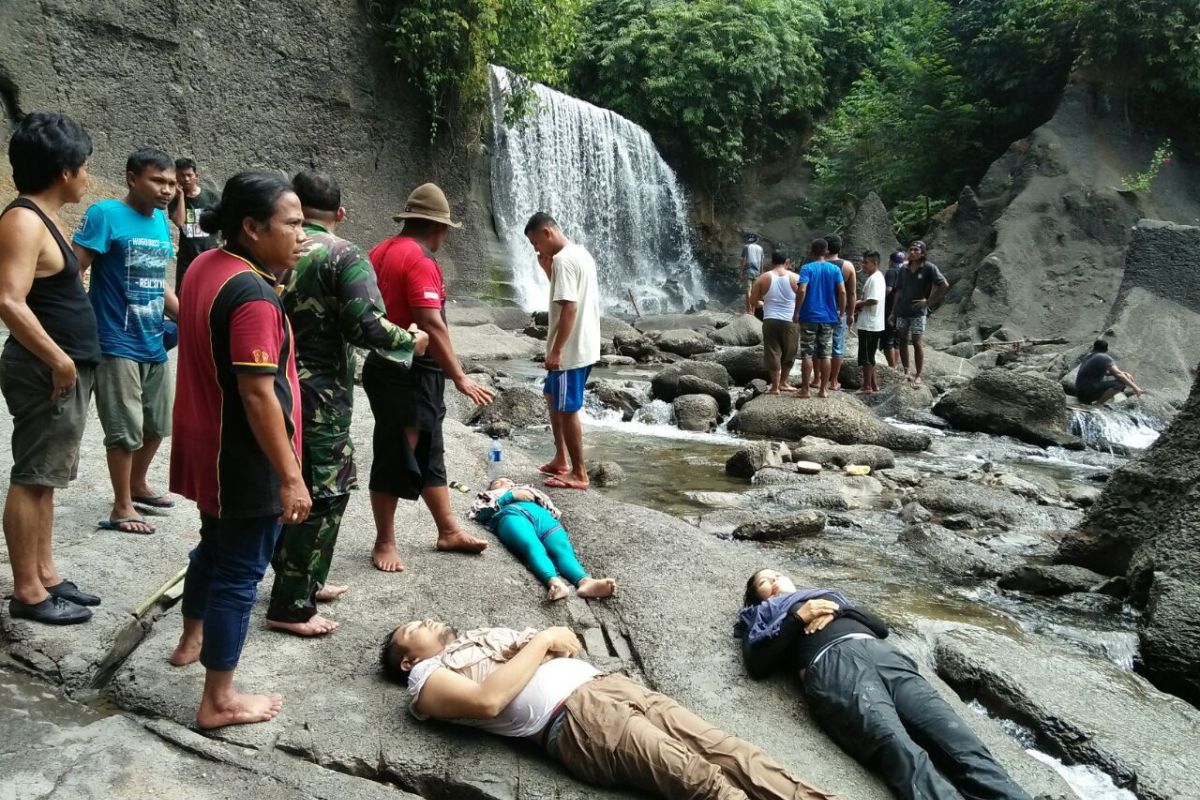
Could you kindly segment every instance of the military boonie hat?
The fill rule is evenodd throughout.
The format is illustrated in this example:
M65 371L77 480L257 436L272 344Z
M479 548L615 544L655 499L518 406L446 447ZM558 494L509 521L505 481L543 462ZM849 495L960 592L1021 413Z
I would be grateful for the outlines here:
M423 219L447 225L453 228L461 228L462 223L451 220L449 204L442 190L435 183L425 183L413 190L408 197L403 211L394 215L393 219L398 222L412 218Z

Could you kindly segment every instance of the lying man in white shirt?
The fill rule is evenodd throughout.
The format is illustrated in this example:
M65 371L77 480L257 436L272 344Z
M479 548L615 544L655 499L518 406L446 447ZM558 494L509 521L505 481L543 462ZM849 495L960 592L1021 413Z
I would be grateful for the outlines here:
M578 638L565 627L519 632L501 628L479 629L459 636L452 627L428 618L407 623L392 631L382 649L382 668L387 679L408 685L410 710L417 719L440 719L480 728L500 736L531 739L575 777L602 786L634 788L668 798L705 798L716 800L830 800L834 797L801 782L757 747L717 729L667 697L647 689L620 674L603 674L576 656L581 648Z

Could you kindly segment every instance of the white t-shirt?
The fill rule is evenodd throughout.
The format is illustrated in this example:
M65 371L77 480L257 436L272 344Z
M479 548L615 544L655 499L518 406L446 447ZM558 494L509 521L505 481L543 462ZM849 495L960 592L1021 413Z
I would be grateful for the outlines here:
M582 245L572 243L567 245L554 256L550 284L550 300L547 353L555 341L562 308L560 301L577 303L576 321L563 346L561 369L566 370L589 366L599 361L601 349L601 337L598 282L595 260Z
M884 330L884 308L886 287L883 274L878 270L866 279L863 289L862 296L863 300L875 299L875 304L862 307L857 316L857 329L861 331L876 332Z
M468 719L455 720L456 723L479 728L494 734L506 737L526 737L539 733L545 726L553 712L577 688L600 674L594 666L579 658L553 658L541 665L523 689L497 717L488 720ZM424 683L434 671L445 667L440 658L436 657L418 663L409 674L408 685L410 711L416 719L425 720L429 717L417 711L416 706Z

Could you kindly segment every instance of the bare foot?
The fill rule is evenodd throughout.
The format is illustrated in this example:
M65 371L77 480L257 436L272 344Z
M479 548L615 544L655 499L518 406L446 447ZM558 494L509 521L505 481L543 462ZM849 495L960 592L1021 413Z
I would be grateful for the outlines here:
M445 534L439 533L436 548L441 551L462 552L476 554L480 553L487 548L487 542L470 535L460 530L456 530Z
M218 703L207 699L202 699L201 706L197 713L196 720L197 727L204 730L214 729L229 725L258 723L271 720L280 712L282 705L282 697L278 695L239 694L232 694L226 699Z
M810 398L811 396L810 392L806 390L798 390L795 395L797 398L801 398L806 399Z
M302 623L286 622L266 619L267 626L273 629L291 633L300 636L308 637L325 635L334 631L340 626L338 622L324 618L319 615L315 615L307 621Z
M382 545L376 544L372 551L372 562L376 569L390 573L396 573L404 571L404 565L398 554L395 544L390 544Z
M777 389L769 389L769 390L764 393L764 394L769 395L779 395L781 390Z
M579 583L577 587L577 595L584 598L595 599L606 598L616 594L617 588L616 582L612 579L608 578L592 579L594 578L584 578Z
M818 391L817 396L819 398L827 398L828 396L826 389L823 388Z
M169 657L169 663L177 667L186 666L195 662L198 660L202 644L202 638L196 638L185 635L181 638L172 654Z
M861 388L855 392L858 395L867 395L873 393L867 388Z
M349 587L345 585L327 583L318 590L315 594L315 600L321 602L327 602L336 599L344 594L348 591Z
M923 383L921 376L915 376L912 381L913 386L921 386Z
M841 387L840 383L830 385L829 389L833 391L840 391Z
M547 599L551 601L556 601L564 599L569 596L569 586L562 578L554 577L548 583Z

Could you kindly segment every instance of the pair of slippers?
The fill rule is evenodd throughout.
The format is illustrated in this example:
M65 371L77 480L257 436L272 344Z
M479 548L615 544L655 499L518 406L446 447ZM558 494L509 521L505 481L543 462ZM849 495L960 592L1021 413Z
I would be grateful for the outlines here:
M156 528L140 516L131 516L114 519L101 519L97 523L98 529L142 535L147 535L156 533ZM165 494L154 497L136 496L132 498L134 504L157 510L167 510L175 507L175 503Z

